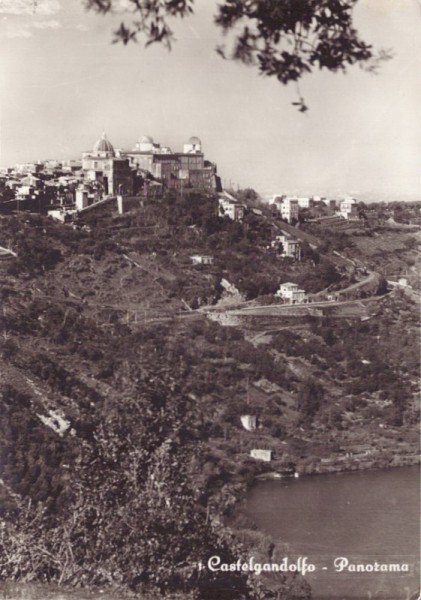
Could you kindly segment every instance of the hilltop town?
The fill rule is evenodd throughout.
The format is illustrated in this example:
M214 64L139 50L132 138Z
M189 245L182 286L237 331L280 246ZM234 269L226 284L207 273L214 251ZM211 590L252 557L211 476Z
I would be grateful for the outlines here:
M0 169L0 214L7 214L13 211L26 210L50 215L57 220L66 221L74 219L80 211L113 197L121 196L130 204L129 198L160 198L168 189L186 195L197 191L222 192L222 185L215 163L205 159L201 140L193 135L183 145L183 152L175 152L170 148L153 141L153 137L142 135L130 150L115 149L105 133L94 143L92 151L84 151L79 160L41 160ZM374 209L352 197L328 198L315 195L308 197L291 197L284 194L274 194L270 204L283 220L294 225L300 220L316 224L323 228L342 230L352 228L362 219L371 225L391 223L397 220L404 224L421 225L420 207L416 204L403 206L399 203ZM225 190L219 200L219 214L228 216L234 220L242 220L247 206ZM291 256L296 251L291 247L284 256Z
M216 552L232 559L272 553L270 540L262 539L236 515L246 489L255 479L409 465L418 462L418 332L419 308L420 204L367 205L355 198L291 197L279 192L267 203L252 189L223 189L215 164L205 159L200 139L192 136L178 153L143 135L130 151L116 150L104 134L79 161L45 161L4 169L0 178L0 272L3 318L1 349L2 460L4 467L0 490L3 506L2 546L11 560L0 568L3 577L77 585L106 585L143 592L143 597L214 598L231 589L226 598L257 597L256 582L244 575L215 580L198 572L197 562ZM308 587L302 579L288 576L267 584L266 598L310 598Z
M19 210L48 211L55 218L63 220L70 219L76 210L81 210L109 197L118 195L126 197L140 196L151 197L161 197L163 189L184 190L186 194L191 189L215 190L220 188L220 181L217 175L216 165L205 159L199 138L192 136L183 146L183 152L174 152L168 147L155 142L148 136L142 136L131 150L115 149L105 133L93 145L92 151L82 153L80 160L69 160L65 161L49 160L19 164L12 168L1 169L0 181L2 200L1 211Z

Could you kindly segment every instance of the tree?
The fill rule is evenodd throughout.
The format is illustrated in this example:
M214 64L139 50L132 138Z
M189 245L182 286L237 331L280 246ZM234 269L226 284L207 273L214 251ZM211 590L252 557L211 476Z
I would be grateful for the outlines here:
M39 236L22 233L16 243L16 248L18 256L18 265L19 269L28 271L33 274L38 273L42 273L49 269L53 269L62 259L62 255L59 249L53 247L43 238Z
M386 279L381 275L380 274L378 283L375 292L376 295L383 295L387 293L388 289L388 284Z
M246 188L244 189L238 190L235 194L236 197L239 201L244 202L248 202L252 204L255 203L259 203L259 196L257 192L252 188Z
M301 244L301 259L304 260L308 260L312 261L316 266L320 261L320 256L317 251L314 250L306 240L303 240Z
M302 382L297 397L297 406L300 412L301 418L301 422L311 423L315 415L319 410L324 393L322 386L310 378L309 378Z
M374 72L381 61L391 57L390 51L381 50L376 54L371 46L362 40L353 25L353 8L358 0L250 0L246 2L237 0L225 0L218 5L215 22L229 40L230 47L223 45L216 48L220 56L255 66L261 74L276 78L283 84L298 81L304 74L312 72L315 68L328 70L332 72L345 71L349 65L359 64ZM187 17L193 13L194 0L128 0L128 6L132 11L132 22L127 25L123 21L115 34L114 42L135 42L143 35L146 46L156 43L163 43L169 50L174 37L168 20L175 17ZM103 14L114 11L121 5L120 0L84 0L87 8ZM301 96L295 104L302 113L308 109Z
M317 275L324 281L326 285L331 285L338 282L340 280L340 276L336 270L333 264L323 259L317 267Z

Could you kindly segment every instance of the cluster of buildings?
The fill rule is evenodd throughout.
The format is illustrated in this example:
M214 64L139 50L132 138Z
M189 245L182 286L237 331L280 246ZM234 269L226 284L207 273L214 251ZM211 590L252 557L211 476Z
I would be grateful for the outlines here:
M25 209L40 211L47 206L56 205L66 206L73 203L75 190L81 179L80 173L82 166L81 161L55 161L50 160L18 164L11 168L4 168L0 170L0 189L3 200L1 206L4 210Z
M92 152L85 152L82 156L82 169L86 176L87 182L96 182L101 185L104 195L120 195L131 196L135 191L134 186L136 177L140 178L147 182L147 188L153 182L168 189L181 190L185 189L206 190L217 190L220 186L216 165L205 159L201 141L198 137L193 136L184 144L182 152L174 152L168 147L155 142L148 136L141 136L139 140L131 150L115 150L105 133L94 145Z
M347 220L356 220L359 218L358 213L358 204L356 198L348 197L338 201L317 196L309 197L292 197L284 195L279 195L275 194L272 200L272 204L277 214L283 219L289 223L295 224L299 219L300 211L322 208L327 209L329 213L328 217L339 217L339 220L343 219Z
M240 202L231 194L225 190L219 194L218 203L218 216L223 217L227 217L234 221L242 221L246 213L248 206ZM290 258L296 261L301 261L301 241L283 230L282 234L276 236L271 243L271 248L278 250L280 257L285 258ZM258 209L251 209L254 214L262 215L262 211ZM290 207L296 205L293 203L286 202L285 206Z
M247 205L240 202L230 193L225 190L218 194L218 217L227 217L234 221L242 222L248 208ZM290 258L296 261L301 261L301 241L289 233L284 231L278 235L271 242L271 248L277 250L281 258ZM285 207L289 210L297 205L293 202L288 202L289 198L286 203L281 205ZM260 216L264 213L258 209L251 209L252 213ZM298 216L298 208L295 214Z
M195 190L208 191L220 191L220 182L215 164L205 159L200 138L192 137L184 144L182 152L173 152L169 147L160 145L147 136L142 136L131 150L116 149L104 133L94 145L92 151L82 153L81 160L57 161L42 161L21 164L9 169L1 169L0 174L0 188L3 198L2 207L13 210L22 208L39 211L51 208L63 213L69 210L81 210L107 197L140 195L147 196L156 196L161 194L163 189L172 189L187 193Z

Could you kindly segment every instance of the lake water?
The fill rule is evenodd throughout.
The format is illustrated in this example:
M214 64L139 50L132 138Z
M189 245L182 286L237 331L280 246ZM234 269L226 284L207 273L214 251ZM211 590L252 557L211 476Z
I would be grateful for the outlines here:
M301 555L316 566L316 571L304 575L312 586L313 598L320 600L415 600L419 598L420 516L420 485L419 468L415 466L395 469L324 475L305 476L298 479L259 482L251 490L247 499L246 512L262 531L287 544L290 563ZM338 557L344 557L354 564L390 564L409 565L410 573L400 572L337 572L333 562Z

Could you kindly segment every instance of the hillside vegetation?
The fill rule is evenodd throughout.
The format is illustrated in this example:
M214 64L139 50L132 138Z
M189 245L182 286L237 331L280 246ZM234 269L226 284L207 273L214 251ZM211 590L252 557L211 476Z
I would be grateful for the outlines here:
M220 280L228 281L244 299L264 303L283 281L295 281L312 292L351 284L356 274L334 260L333 248L317 249L304 244L302 263L282 259L267 247L281 224L262 206L262 216L250 213L241 224L217 217L214 196L171 197L141 206L120 217L109 207L86 213L83 230L55 224L40 216L4 217L0 222L2 245L12 247L18 256L0 262L4 333L1 338L1 444L2 484L1 577L8 580L45 581L81 586L104 585L149 597L228 599L252 598L309 599L309 586L299 577L277 577L276 583L244 573L214 574L197 566L216 553L228 563L254 555L269 560L274 551L271 543L239 524L227 528L226 520L255 476L271 470L297 469L302 473L411 463L418 444L416 425L418 310L414 301L399 290L367 300L367 318L321 318L252 320L237 327L223 327L195 309L215 305L226 293ZM251 448L272 449L274 460L269 466L249 457ZM189 258L197 252L214 256L214 264L194 266ZM244 413L257 416L257 430L246 431L239 420ZM360 446L371 446L362 458Z

